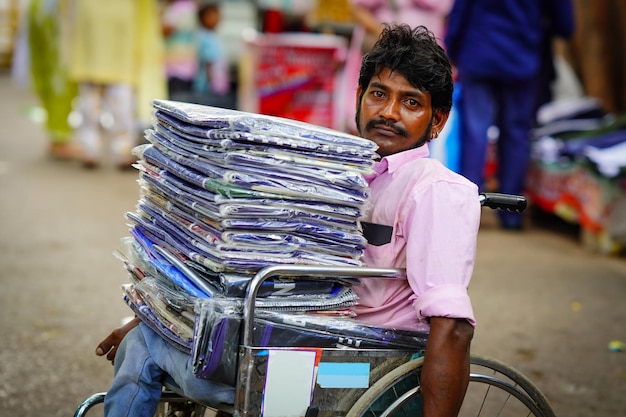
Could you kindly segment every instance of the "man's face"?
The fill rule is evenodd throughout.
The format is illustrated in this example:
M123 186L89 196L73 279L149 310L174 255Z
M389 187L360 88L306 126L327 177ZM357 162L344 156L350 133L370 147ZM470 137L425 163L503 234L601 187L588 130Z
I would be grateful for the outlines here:
M379 146L378 153L382 157L420 146L427 142L430 138L433 130L438 134L447 120L447 114L432 111L430 93L424 92L412 86L402 74L384 68L380 73L372 78L359 103L359 98L363 90L359 87L357 91L357 127L361 136L373 141Z

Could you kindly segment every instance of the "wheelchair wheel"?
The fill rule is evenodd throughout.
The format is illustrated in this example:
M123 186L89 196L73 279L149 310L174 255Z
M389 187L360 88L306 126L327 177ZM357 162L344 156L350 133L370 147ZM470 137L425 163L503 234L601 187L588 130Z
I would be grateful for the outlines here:
M460 417L480 416L487 417L493 416L506 417L526 416L547 417L556 417L546 398L528 378L518 371L499 361L481 356L471 355L470 381L465 398L459 414ZM346 417L391 417L420 416L422 404L420 384L420 376L423 357L409 362L393 370L378 381L363 394L351 408Z

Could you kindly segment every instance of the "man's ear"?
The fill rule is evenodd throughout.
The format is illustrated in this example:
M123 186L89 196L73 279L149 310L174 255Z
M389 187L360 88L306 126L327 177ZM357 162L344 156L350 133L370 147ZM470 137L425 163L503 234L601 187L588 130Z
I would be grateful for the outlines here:
M433 122L433 131L437 132L437 136L442 131L447 121L449 116L449 112L444 112L444 111L440 109L436 109L435 111L434 109Z
M360 105L360 101L359 99L361 95L362 90L362 86L358 86L355 95L356 93L356 101L355 99L356 106L355 111L358 112L359 110Z

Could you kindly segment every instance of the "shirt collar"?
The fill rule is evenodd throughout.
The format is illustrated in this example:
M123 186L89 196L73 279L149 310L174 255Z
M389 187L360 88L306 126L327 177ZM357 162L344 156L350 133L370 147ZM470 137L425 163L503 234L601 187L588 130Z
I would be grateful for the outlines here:
M427 157L429 156L429 149L427 144L426 144L417 148L411 149L394 154L384 157L373 166L374 172L371 178L367 178L369 183L375 178L387 171L391 173L395 172L398 169L405 164L416 159Z

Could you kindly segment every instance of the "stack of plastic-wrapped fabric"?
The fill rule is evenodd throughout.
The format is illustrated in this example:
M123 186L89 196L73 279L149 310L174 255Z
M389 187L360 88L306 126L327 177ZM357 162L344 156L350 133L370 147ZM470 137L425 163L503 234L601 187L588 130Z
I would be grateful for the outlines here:
M331 266L359 266L366 241L360 229L359 220L364 213L368 189L364 176L372 171L377 146L371 141L325 128L285 119L173 101L156 100L153 124L144 134L148 143L134 149L138 159L140 198L135 211L127 213L130 224L130 236L124 238L120 255L133 281L124 286L125 300L138 316L175 346L194 355L194 370L198 376L233 383L243 301L248 281L263 267L280 264ZM256 330L259 344L289 346L321 343L318 336L304 341L299 331L275 331L273 339L266 323L294 322L295 313L324 312L296 320L300 327L317 327L317 335L328 334L328 328L342 329L343 334L364 331L351 317L350 307L357 303L351 281L344 278L319 281L280 277L264 282L256 302L259 320ZM332 336L326 344L339 343Z
M624 174L626 167L626 114L614 114L606 112L597 99L589 97L583 97L576 99L565 99L549 103L541 107L538 113L538 119L539 125L533 130L532 155L534 160L544 164L557 163L564 165L571 163L589 166L602 176L608 178L613 178Z

